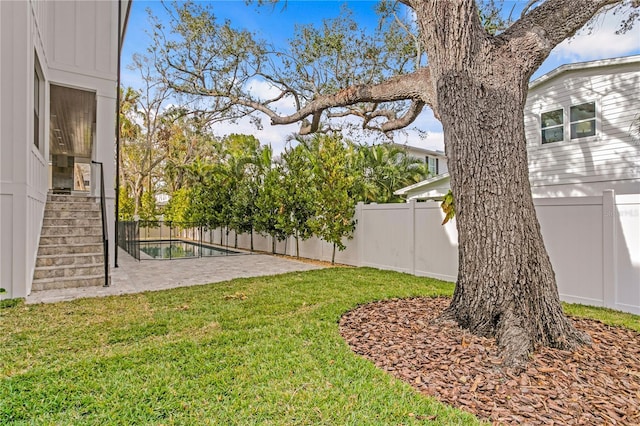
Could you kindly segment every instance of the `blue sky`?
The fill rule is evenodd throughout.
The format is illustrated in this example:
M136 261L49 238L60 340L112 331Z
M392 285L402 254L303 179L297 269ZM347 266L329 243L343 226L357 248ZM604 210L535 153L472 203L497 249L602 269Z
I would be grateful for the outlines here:
M357 21L367 28L373 28L378 21L374 11L375 1L367 0L350 1L316 0L288 0L284 8L282 3L266 7L247 6L243 0L218 0L210 2L218 19L230 19L234 27L247 29L256 33L259 37L282 46L292 35L295 24L319 23L324 19L338 16L342 5L347 3ZM598 20L591 34L584 32L556 47L550 56L535 74L534 79L563 64L639 54L640 50L640 28L624 35L616 35L615 30L619 27L620 17L609 14ZM149 23L146 8L150 9L159 17L165 16L163 5L158 1L133 0L122 56L123 65L122 82L124 86L139 87L140 77L126 68L134 53L144 53L151 42L147 34ZM214 131L220 136L232 133L254 134L263 144L271 144L275 152L280 152L284 147L287 136L297 131L298 125L280 126L271 126L263 119L264 128L258 131L247 120L234 124L217 124ZM442 128L430 111L424 111L414 125L427 132L426 137L410 131L399 135L395 141L424 148L443 150ZM505 10L515 6L516 11L527 1L505 1Z

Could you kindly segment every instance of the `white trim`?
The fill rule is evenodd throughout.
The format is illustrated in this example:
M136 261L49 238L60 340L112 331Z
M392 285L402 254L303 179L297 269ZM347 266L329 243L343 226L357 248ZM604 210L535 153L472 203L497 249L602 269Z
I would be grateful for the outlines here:
M415 151L424 154L436 157L446 158L445 152L441 151L433 150L431 150L410 145L406 144L394 143L392 144L400 148L405 149L408 151Z
M536 144L532 144L528 143L528 149L544 149L554 146L569 146L602 141L602 98L599 96L596 97L580 98L570 98L569 103L559 104L551 104L555 106L537 108L537 112L533 110L537 125ZM571 129L570 108L587 103L595 103L595 135L579 138L571 138ZM563 109L563 140L555 142L542 143L542 114L558 110Z
M529 83L529 91L542 84L555 78L567 72L585 69L610 66L640 63L640 55L634 55L630 56L614 58L592 61L575 63L562 65L534 80Z
M443 180L450 177L449 172L445 172L447 173L440 174L422 181L403 188L399 189L394 192L394 195L404 195L410 191L414 189L420 188L427 185Z

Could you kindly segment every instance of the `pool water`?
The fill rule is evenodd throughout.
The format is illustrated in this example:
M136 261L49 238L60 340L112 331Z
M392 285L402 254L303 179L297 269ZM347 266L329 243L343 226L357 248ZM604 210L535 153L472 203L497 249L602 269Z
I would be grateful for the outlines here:
M141 252L148 256L141 256L141 259L149 258L156 259L173 259L199 257L222 256L239 253L234 251L200 244L188 241L176 240L166 241L168 240L156 240L154 241L140 241L139 243Z

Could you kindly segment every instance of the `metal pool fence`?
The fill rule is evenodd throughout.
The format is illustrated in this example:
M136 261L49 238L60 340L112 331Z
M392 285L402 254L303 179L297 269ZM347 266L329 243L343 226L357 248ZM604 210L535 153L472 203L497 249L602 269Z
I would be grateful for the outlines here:
M223 248L215 247L208 243L203 243L202 235L207 229L194 223L166 221L125 221L118 224L118 245L137 260L189 258L237 254L238 252Z

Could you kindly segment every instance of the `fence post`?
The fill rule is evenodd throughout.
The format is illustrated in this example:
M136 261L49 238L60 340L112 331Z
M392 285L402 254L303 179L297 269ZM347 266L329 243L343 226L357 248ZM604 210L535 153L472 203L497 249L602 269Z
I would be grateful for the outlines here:
M603 291L603 301L605 307L615 308L616 300L617 281L616 264L617 259L616 246L616 219L617 211L615 203L615 195L614 190L604 190L602 196L602 222L603 248L603 275L602 279Z
M409 247L410 269L411 275L415 275L416 255L416 246L415 242L416 238L415 233L415 216L416 200L412 199L408 201L409 209L409 216L408 220L409 232L409 242L408 240Z
M356 252L357 258L354 264L359 267L363 266L363 249L365 234L362 230L363 224L363 209L364 203L361 201L359 201L356 206L356 225L354 233L354 237L356 240Z

